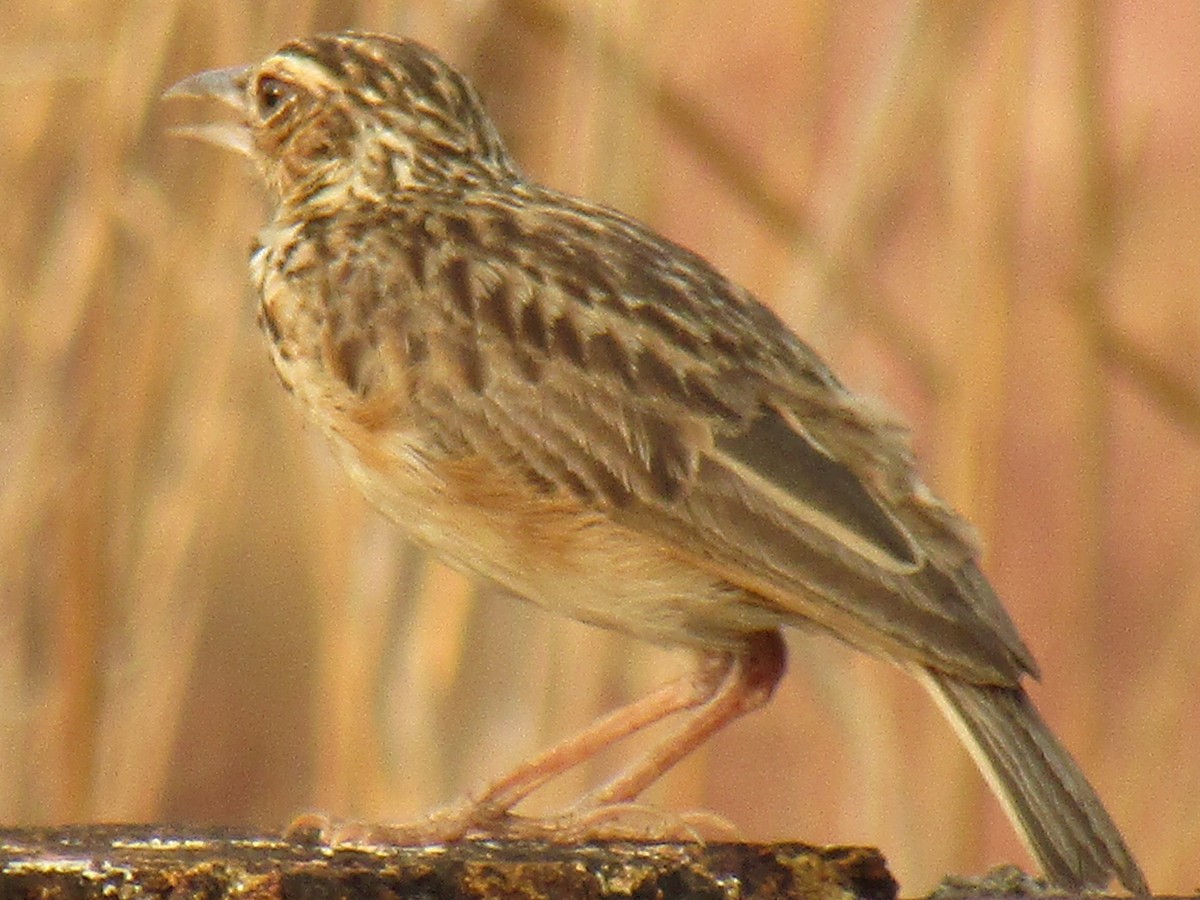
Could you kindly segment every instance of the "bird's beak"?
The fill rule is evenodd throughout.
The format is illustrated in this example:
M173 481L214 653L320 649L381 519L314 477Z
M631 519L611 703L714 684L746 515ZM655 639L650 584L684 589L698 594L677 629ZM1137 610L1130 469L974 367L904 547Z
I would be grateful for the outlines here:
M232 150L248 157L253 155L251 136L246 120L248 115L247 84L251 67L233 67L201 72L183 79L164 92L161 99L190 98L214 99L232 108L239 113L242 120L238 122L214 123L171 128L171 134L196 139Z

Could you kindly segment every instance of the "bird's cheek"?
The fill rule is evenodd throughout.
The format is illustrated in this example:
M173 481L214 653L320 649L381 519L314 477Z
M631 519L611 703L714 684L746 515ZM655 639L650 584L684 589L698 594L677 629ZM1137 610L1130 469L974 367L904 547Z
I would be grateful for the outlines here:
M256 129L253 135L253 145L258 159L263 160L265 165L271 165L280 158L284 151L284 142L278 133L263 129Z

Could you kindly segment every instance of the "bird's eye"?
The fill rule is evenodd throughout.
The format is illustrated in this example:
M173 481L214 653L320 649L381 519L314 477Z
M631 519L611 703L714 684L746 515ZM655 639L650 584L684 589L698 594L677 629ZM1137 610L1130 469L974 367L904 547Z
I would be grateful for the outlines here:
M271 76L264 76L258 80L255 91L258 111L261 117L267 118L280 109L295 93L294 86L278 78Z

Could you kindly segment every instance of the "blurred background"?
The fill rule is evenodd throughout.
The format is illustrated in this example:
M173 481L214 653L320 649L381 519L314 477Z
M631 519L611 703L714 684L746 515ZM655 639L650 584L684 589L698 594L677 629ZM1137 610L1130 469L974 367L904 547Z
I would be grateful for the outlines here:
M409 34L431 45L473 77L525 171L540 181L622 208L704 255L778 311L857 389L883 399L909 419L927 479L980 527L988 570L1043 667L1037 703L1094 782L1160 892L1194 889L1200 840L1200 452L1200 309L1195 296L1200 266L1200 8L1191 2L1111 3L624 0L289 0L7 0L0 40L0 778L0 824L142 820L277 827L307 809L380 820L409 820L683 670L687 658L545 614L472 585L411 549L356 494L276 382L256 328L245 263L250 240L269 208L243 159L167 135L170 125L201 120L213 110L157 100L164 87L197 70L259 60L291 36L352 26ZM927 697L903 674L821 639L791 635L792 667L773 704L720 735L651 793L670 809L712 808L754 838L879 845L910 896L946 874L1028 859L964 751ZM553 809L629 757L637 742L538 794L531 808Z

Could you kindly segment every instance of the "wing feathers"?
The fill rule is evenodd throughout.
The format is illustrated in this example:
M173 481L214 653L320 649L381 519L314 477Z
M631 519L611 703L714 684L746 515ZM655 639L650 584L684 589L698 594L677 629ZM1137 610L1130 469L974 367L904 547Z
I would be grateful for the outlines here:
M843 464L833 459L809 436L770 408L764 408L761 415L742 433L718 438L717 447L725 466L737 471L760 490L770 493L775 501L788 507L795 517L806 521L838 538L877 565L904 574L913 574L924 562L924 556L893 516L868 491L861 480Z
M427 290L417 281L389 287L403 297L432 353L402 380L443 433L432 436L450 452L494 458L544 491L549 484L597 507L757 597L784 620L812 622L870 650L933 666L985 683L1013 685L1034 663L978 569L963 525L925 490L912 471L908 448L898 428L844 390L817 356L762 306L703 262L615 213L590 206L568 214L555 194L556 265L544 265L535 274L511 263L523 240L541 240L542 231L487 220L512 213L477 198L471 245L440 248L435 264L446 291ZM420 225L397 225L391 234L448 232L430 221L439 213L426 208ZM524 222L538 220L537 195L530 195ZM451 360L424 379L420 368L440 360Z

